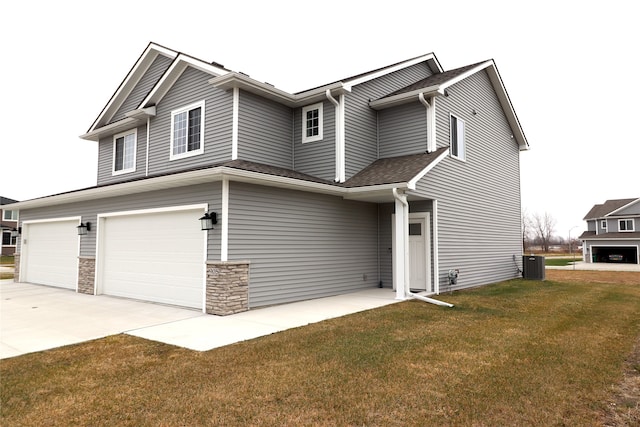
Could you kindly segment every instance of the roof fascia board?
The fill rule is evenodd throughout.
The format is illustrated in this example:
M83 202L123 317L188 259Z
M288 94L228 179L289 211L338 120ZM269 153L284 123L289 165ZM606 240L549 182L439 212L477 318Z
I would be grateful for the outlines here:
M413 59L402 62L390 67L386 67L377 71L366 74L353 80L348 81L345 86L350 92L352 87L358 85L394 72L422 62L428 61L430 66L435 65L439 68L439 72L443 72L434 55L431 53Z
M514 133L513 135L519 146L520 151L525 151L529 150L529 145L516 114L510 99L494 62L490 61L491 62L490 66L486 68L489 78L493 85L506 117L511 129Z
M144 108L158 104L186 69L189 65L208 74L217 76L228 73L227 70L194 58L184 54L179 54L161 78L146 97L141 103L138 108Z
M420 180L431 170L445 158L449 156L450 152L449 148L445 149L437 158L428 165L413 178L408 182L408 188L411 190L415 190L418 182Z
M493 61L489 60L482 63L449 80L448 80L440 85L440 90L444 91L448 87L453 85L484 69L493 65Z
M153 62L160 54L173 59L178 55L178 52L173 51L164 47L150 43L141 55L102 111L90 127L88 133L92 132L103 123L111 119L116 112Z
M126 130L132 129L142 124L141 118L131 116L118 121L91 131L79 136L81 139L98 142L102 136L112 135Z
M305 92L294 94L279 89L267 83L261 82L241 73L235 72L230 73L210 79L209 83L218 88L225 90L230 90L236 87L249 92L262 96L293 108L306 105L326 98L326 91L330 90L333 95L339 95L347 92L342 82L337 82Z
M369 103L370 107L376 110L380 110L416 101L417 103L419 94L424 94L425 96L429 96L440 93L438 84L424 88L417 89L412 91L376 100Z

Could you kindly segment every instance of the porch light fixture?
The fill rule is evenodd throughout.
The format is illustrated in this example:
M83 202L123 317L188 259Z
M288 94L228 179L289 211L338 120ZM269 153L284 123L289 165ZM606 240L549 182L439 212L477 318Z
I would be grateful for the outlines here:
M212 212L210 213L206 213L200 218L199 219L201 223L201 229L204 230L212 230L214 229L214 225L217 224L217 216L216 212Z
M13 228L11 231L11 237L19 237L17 236L21 235L21 231L22 231L21 227L17 227L19 228Z
M77 226L78 234L78 235L83 236L81 235L86 235L88 231L91 231L91 224L90 222L86 222L86 224L81 222L79 226Z

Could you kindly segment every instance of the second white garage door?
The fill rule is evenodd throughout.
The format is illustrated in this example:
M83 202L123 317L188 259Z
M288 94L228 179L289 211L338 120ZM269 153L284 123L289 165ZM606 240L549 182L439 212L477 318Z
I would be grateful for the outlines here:
M100 224L101 248L101 270L102 293L111 295L202 309L203 304L205 232L201 231L198 219L204 212L200 209L105 217Z

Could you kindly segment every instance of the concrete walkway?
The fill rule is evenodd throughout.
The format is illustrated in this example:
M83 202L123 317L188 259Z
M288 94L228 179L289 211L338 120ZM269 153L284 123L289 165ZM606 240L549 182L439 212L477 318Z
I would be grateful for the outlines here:
M568 270L583 270L606 271L623 271L640 272L640 264L607 263L587 263L582 261L578 261L573 264L570 264L566 266L546 266L545 269Z
M0 359L77 343L123 333L199 351L203 351L344 315L395 303L395 292L390 289L374 288L348 294L257 309L225 317L204 314L199 311L101 295L97 296L79 294L69 290L3 280L0 283Z

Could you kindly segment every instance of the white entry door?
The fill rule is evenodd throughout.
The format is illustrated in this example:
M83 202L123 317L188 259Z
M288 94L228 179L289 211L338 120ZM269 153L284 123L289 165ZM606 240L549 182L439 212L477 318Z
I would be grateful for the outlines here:
M409 222L409 277L410 289L418 291L432 291L431 286L430 269L430 238L429 213L420 213L410 215Z

